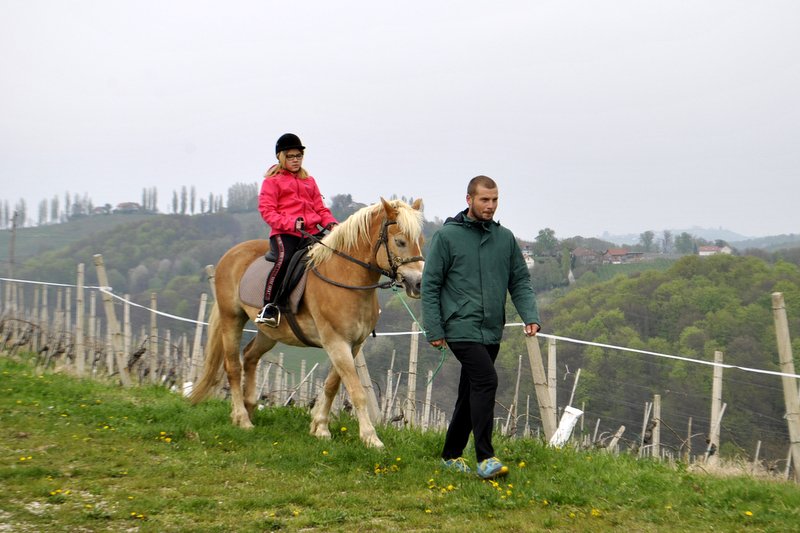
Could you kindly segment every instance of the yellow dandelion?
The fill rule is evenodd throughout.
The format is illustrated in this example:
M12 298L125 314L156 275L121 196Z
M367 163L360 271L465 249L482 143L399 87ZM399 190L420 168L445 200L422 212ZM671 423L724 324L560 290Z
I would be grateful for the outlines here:
M455 489L455 487L451 484L450 484L447 486L447 490L450 491L456 490Z
M431 514L432 513L431 509L425 509L425 513L427 514Z
M297 516L300 514L300 511L296 510L294 510L292 514L296 517Z
M754 515L753 514L752 512L748 510L747 512L746 510L744 514L749 517Z
M322 455L326 456L330 453L326 450L323 450L322 453Z
M526 463L525 461L521 461L518 463L518 467L520 468L524 468L526 467Z
M570 512L569 514L569 518L573 519L576 518L576 514L574 512Z
M344 433L345 432L347 432L347 428L343 426L342 426L340 430L340 431Z
M401 457L397 457L396 460L396 462L400 462L402 461Z
M599 517L601 516L601 512L597 509L596 508L592 508L591 513L592 516L595 517Z
M166 434L166 432L165 431L161 431L160 434L161 436L165 436Z
M165 440L165 442L169 443L171 442L171 438L169 437L167 437L163 440Z
M542 502L544 506L545 506L549 505L548 499L547 501L545 498Z

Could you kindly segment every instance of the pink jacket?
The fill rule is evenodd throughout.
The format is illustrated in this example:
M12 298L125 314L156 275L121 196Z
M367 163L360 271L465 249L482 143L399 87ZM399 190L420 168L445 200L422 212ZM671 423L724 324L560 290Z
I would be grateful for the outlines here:
M317 225L324 227L332 223L337 223L330 210L324 205L322 197L314 178L310 176L306 179L300 179L290 172L282 170L278 174L265 178L262 184L259 199L259 210L263 219L271 228L270 237L277 234L286 234L301 236L295 229L295 220L301 216L305 222L306 231L313 234L318 232Z

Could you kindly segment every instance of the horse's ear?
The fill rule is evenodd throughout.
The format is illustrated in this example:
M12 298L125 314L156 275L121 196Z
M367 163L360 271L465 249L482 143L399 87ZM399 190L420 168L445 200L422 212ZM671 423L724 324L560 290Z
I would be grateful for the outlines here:
M387 201L381 196L381 201L386 215L388 220L396 220L398 212L396 208L394 207Z
M415 210L420 211L422 208L422 201L420 198L416 198L413 203L411 207Z

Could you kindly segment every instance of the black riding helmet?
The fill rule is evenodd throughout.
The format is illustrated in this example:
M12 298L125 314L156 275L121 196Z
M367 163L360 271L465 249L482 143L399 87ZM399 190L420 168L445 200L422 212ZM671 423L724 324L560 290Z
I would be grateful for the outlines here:
M305 150L305 146L303 146L298 136L294 134L290 133L285 133L277 140L276 147L276 155L282 151L293 149Z

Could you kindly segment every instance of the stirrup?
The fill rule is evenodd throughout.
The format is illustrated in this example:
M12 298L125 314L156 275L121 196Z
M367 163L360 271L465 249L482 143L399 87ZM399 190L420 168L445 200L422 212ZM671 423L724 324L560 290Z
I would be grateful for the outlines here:
M269 327L276 328L280 325L281 317L280 309L272 303L265 305L254 320L254 323L265 325ZM269 312L271 316L267 316Z

